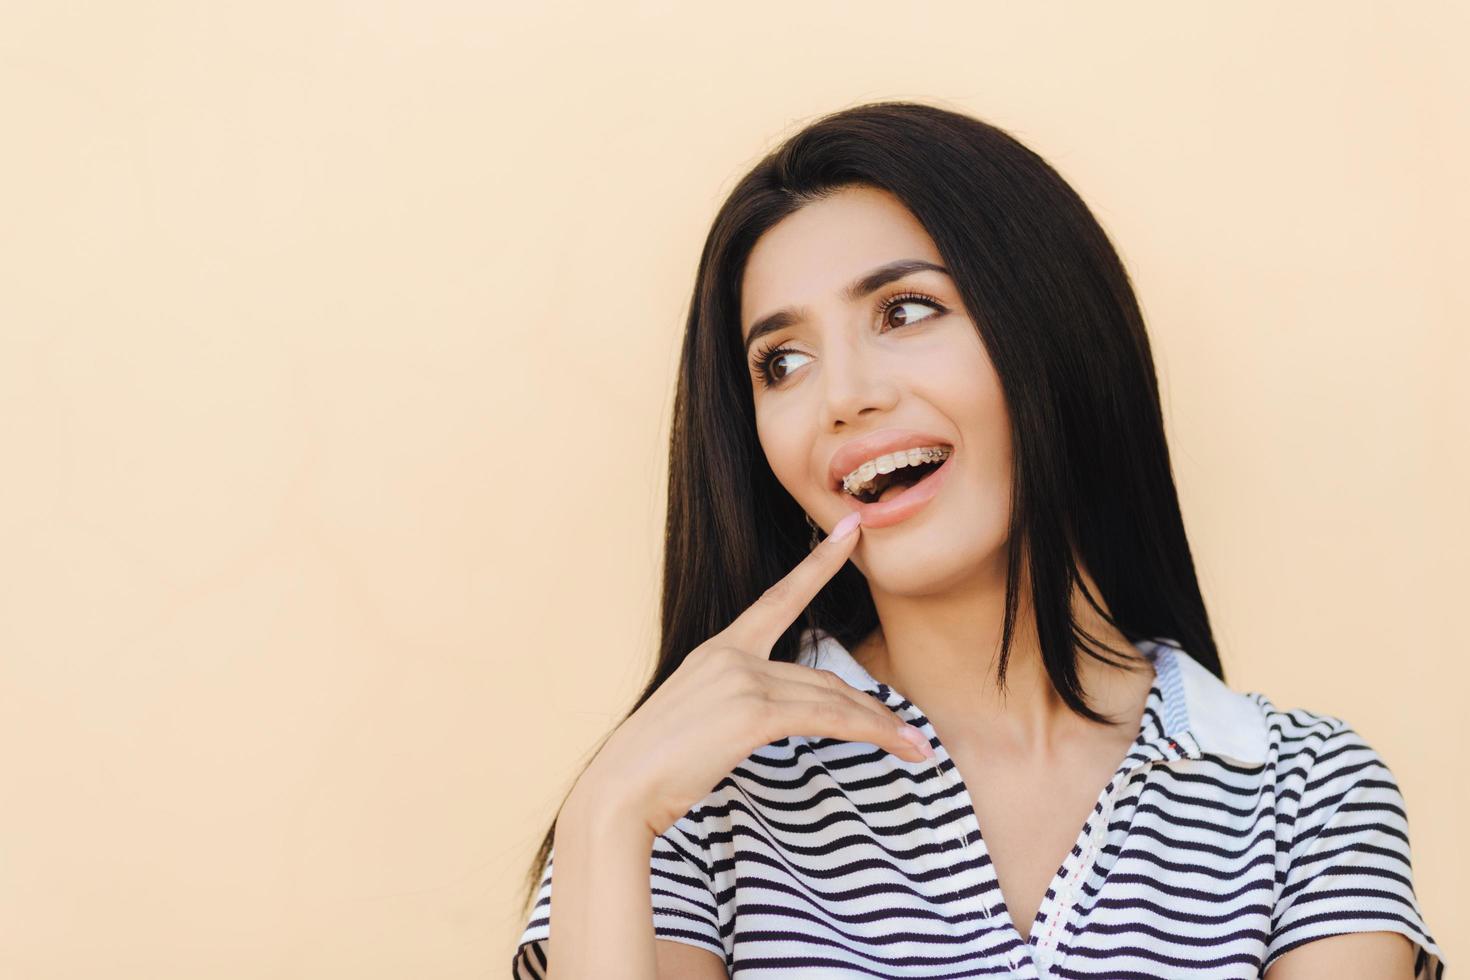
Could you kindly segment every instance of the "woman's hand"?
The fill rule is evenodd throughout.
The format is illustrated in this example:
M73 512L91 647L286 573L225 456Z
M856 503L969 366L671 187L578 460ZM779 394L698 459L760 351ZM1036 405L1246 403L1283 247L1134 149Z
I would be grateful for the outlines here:
M642 821L655 837L665 832L756 748L793 735L871 743L913 762L934 756L927 739L919 730L898 719L888 708L829 671L769 660L771 647L850 557L860 534L855 511L805 558L722 631L691 651L675 672L609 738L572 791L600 808L613 808ZM848 519L854 522L848 534L838 537Z

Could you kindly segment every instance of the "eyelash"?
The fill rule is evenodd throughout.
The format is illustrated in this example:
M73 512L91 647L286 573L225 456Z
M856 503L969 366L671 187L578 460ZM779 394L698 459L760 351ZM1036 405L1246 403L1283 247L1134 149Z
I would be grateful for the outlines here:
M752 372L763 388L778 386L781 382L771 379L768 372L769 365L777 356L787 353L800 353L800 351L786 347L765 347L758 350L753 359ZM880 319L884 319L892 308L907 302L917 302L932 307L936 312L936 317L947 312L946 308L930 295L914 292L903 292L887 298L879 306L877 312ZM926 317L917 323L927 322L935 317ZM905 327L917 324L904 324Z

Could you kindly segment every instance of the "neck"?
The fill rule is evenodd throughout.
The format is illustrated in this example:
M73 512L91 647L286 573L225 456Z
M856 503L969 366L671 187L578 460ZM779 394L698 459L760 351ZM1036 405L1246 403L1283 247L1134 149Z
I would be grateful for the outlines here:
M877 681L884 682L961 737L1022 758L1052 755L1074 740L1132 740L1153 679L1153 670L1122 633L1110 625L1076 588L1073 595L1073 617L1088 634L1134 662L1126 669L1103 664L1080 650L1077 656L1078 677L1090 707L1121 724L1113 728L1088 720L1072 711L1057 693L1042 662L1028 582L1023 580L1003 692L997 680L1006 588L1003 575L997 585L993 578L960 593L918 597L873 593L881 626L855 647L851 654ZM1079 563L1079 571L1092 595L1106 612L1107 607L1089 574Z

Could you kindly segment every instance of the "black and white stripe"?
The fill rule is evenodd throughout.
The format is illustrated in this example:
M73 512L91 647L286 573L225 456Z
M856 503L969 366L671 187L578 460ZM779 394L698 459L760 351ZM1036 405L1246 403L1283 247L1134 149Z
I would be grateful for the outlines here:
M1414 899L1405 806L1393 775L1371 747L1342 720L1299 709L1282 712L1262 695L1233 692L1169 640L1139 642L1156 673L1137 739L1099 799L1048 889L1026 941L1011 923L964 783L922 712L897 692L875 681L832 637L822 634L803 648L802 663L832 671L928 733L938 755L931 763L910 763L867 743L790 736L756 750L654 844L650 862L655 934L717 953L734 976L815 977L1256 978L1281 954L1310 940L1341 933L1388 930L1416 943L1416 977L1441 980L1444 964ZM545 977L553 853L534 909L513 957L514 978Z

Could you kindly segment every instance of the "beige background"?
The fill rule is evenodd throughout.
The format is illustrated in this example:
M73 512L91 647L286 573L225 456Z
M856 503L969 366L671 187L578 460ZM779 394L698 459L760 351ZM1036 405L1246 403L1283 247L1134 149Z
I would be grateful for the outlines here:
M1466 387L1469 28L1465 5L1332 3L1054 5L833 3L568 5L467 3L6 3L0 13L0 859L0 976L20 978L504 977L523 918L515 899L532 850L573 774L633 698L652 659L671 375L698 252L715 208L740 174L779 139L818 114L874 98L918 98L1000 123L1052 161L1094 207L1131 269L1153 334L1186 520L1232 684L1348 720L1386 757L1407 796L1421 905L1450 962L1465 951L1465 594L1470 406Z

